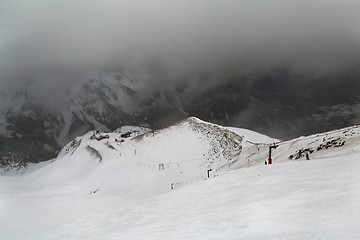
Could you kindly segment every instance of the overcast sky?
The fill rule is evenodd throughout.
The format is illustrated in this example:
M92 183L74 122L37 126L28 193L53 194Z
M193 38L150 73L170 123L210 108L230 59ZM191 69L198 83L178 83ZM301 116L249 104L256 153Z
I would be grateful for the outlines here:
M196 69L214 69L230 65L261 69L273 66L283 65L297 71L309 71L321 73L341 69L358 63L360 55L360 0L164 0L30 0L0 0L0 87L5 88L5 82L23 82L30 78L57 81L72 73L104 68L116 68L120 66L137 66L154 59L175 72L188 71Z

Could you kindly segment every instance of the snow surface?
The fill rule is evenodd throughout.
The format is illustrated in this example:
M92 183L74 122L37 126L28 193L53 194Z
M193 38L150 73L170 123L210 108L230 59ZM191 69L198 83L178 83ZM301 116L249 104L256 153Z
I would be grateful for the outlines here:
M68 144L60 153L58 157L40 169L21 175L0 177L0 225L1 239L195 239L360 239L360 207L360 127L356 126L331 132L304 137L281 143L273 152L274 165L264 165L268 152L269 138L242 130L230 130L192 118L166 129L150 132L133 137L123 138L116 132L98 135L110 136L99 141L91 138L95 132L90 132ZM205 173L209 167L213 169L208 180ZM244 136L258 136L250 141ZM159 163L164 163L164 168L159 169ZM306 153L310 154L310 160L306 160ZM172 182L174 189L170 190Z
M224 128L227 129L239 135L244 137L245 139L254 143L270 143L279 142L279 140L277 139L271 138L262 134L249 130L241 128L227 127Z

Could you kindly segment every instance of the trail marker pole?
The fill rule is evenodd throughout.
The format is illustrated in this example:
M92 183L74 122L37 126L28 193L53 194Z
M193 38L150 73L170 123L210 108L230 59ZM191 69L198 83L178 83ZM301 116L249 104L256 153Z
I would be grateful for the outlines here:
M207 169L207 177L210 178L210 173L212 170L213 169L209 169L208 171Z

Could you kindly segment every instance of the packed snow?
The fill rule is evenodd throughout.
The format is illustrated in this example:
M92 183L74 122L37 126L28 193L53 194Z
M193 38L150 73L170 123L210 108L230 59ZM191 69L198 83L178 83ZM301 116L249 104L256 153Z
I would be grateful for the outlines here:
M283 142L243 129L227 128L207 123L195 118L190 118L171 127L156 131L144 128L126 127L110 133L89 132L66 145L56 158L43 165L24 174L7 174L0 177L0 231L2 240L27 239L210 239L360 239L360 231L357 227L360 221L360 127L356 126ZM268 158L269 146L275 145L272 153L273 165L263 165Z

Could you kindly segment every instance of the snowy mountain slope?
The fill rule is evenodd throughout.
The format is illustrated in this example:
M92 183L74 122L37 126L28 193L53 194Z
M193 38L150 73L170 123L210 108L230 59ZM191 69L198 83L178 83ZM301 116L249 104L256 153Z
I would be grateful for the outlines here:
M359 239L360 233L357 226L360 222L360 163L360 125L283 142L273 151L274 164L265 166L263 162L268 156L269 138L254 142L238 135L232 135L220 126L208 124L193 117L172 127L154 132L148 130L144 135L134 131L132 136L121 138L125 132L105 134L90 132L68 144L60 153L57 159L41 169L22 175L0 177L0 228L3 239L168 239L352 239ZM217 167L218 163L208 156L204 159L180 163L173 168L171 163L179 161L183 152L178 149L182 143L188 151L184 156L197 155L215 147L216 139L225 133L234 138L231 142L241 139L241 152L233 150L235 162L223 171L210 176L208 180L193 183L185 180L203 172L200 162ZM176 186L172 191L169 184L182 179L186 184ZM233 130L242 135L261 136L247 131ZM227 164L229 160L223 154L218 161ZM163 170L158 169L158 162L166 163ZM306 153L310 154L310 160L306 160Z
M58 157L39 170L25 175L32 188L53 189L61 194L86 194L90 193L103 194L118 194L133 198L142 198L152 196L204 180L209 176L214 177L241 168L262 165L268 158L269 146L278 145L272 152L272 157L274 164L289 161L305 160L308 158L312 160L337 156L341 154L350 154L357 149L360 141L360 126L352 127L283 142L245 129L228 128L205 122L196 118L189 118L168 128L155 131L147 128L126 126L109 133L102 133L95 131L91 131L81 137L76 138L61 150Z
M343 154L350 154L357 149L360 142L360 125L356 125L354 126L345 128L323 133L316 134L287 141L269 141L266 143L247 141L243 143L243 150L240 157L247 160L246 161L238 162L234 165L235 168L258 164L260 159L264 161L268 159L269 146L278 146L272 150L272 158L274 163L279 163L287 161L309 160L313 160L337 156Z
M69 143L50 164L34 172L24 175L28 182L31 189L35 189L41 186L41 191L56 190L60 194L87 194L91 193L102 194L107 193L124 195L135 198L142 198L166 192L173 188L178 188L207 178L207 169L213 169L211 176L227 171L241 153L241 146L242 138L230 131L212 124L205 123L195 118L191 118L165 129L154 131L143 128L133 128L127 127L111 133L102 133L91 131Z

